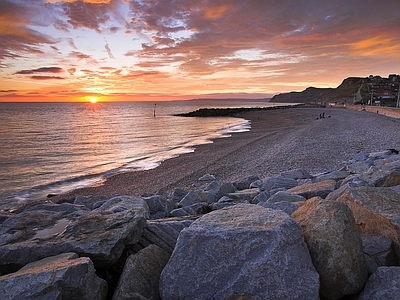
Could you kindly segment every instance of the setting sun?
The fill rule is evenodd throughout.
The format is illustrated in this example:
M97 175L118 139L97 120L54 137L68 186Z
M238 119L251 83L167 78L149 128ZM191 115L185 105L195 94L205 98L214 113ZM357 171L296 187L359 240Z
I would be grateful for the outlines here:
M97 97L90 97L90 102L93 103L97 103L98 99Z

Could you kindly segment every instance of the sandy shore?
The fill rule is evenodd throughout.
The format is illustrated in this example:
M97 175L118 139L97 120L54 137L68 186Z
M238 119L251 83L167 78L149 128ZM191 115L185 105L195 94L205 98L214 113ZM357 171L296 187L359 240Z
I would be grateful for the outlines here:
M55 201L62 199L70 199L80 195L105 195L110 197L117 194L132 195L139 196L146 193L169 192L177 187L189 190L197 179L206 174L214 174L219 182L232 181L251 175L265 177L278 174L282 171L299 168L303 168L313 174L320 172L337 169L343 167L343 161L350 160L360 151L373 152L392 148L400 150L400 119L392 118L379 114L340 108L321 109L317 108L293 108L280 110L245 112L237 116L251 120L252 126L250 132L236 133L229 138L216 139L212 144L198 146L194 152L165 161L158 167L151 170L125 173L112 176L101 186L75 190L54 198ZM325 119L316 119L321 112L325 112Z

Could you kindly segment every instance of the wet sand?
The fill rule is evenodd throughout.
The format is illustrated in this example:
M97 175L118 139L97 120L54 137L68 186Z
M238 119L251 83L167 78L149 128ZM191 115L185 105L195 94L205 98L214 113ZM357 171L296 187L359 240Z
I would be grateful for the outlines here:
M341 168L344 161L352 159L358 152L363 151L367 153L393 148L400 150L400 119L392 118L378 114L341 108L289 108L291 109L253 111L240 113L236 116L251 120L251 128L250 132L236 133L228 138L215 139L213 143L197 146L195 151L163 162L160 166L152 170L129 172L109 177L101 186L79 189L52 198L54 202L64 199L71 199L79 195L105 195L110 197L118 194L139 196L145 194L153 194L159 192L169 193L175 188L191 189L200 177L206 174L214 174L219 182L234 181L252 175L256 175L262 178L278 174L283 171L299 168L303 168L312 174ZM325 112L325 118L318 119L321 112Z

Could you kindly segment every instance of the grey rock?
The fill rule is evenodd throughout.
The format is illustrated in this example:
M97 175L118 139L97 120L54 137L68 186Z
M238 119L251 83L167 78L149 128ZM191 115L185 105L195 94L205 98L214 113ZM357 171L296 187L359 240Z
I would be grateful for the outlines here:
M351 173L355 174L359 174L367 172L372 165L374 163L371 161L359 161L357 162L356 162L347 166L347 170Z
M144 209L143 211L149 212L149 208L146 202L141 198L129 196L115 196L106 201L103 205L92 211L95 212L110 213L114 214L116 213L125 212L129 210L137 210Z
M304 196L289 193L289 192L284 191L280 191L272 195L268 200L267 198L267 202L272 202L272 203L276 202L280 202L284 201L289 202L303 202L307 199L303 197Z
M231 193L233 193L237 191L235 186L230 182L224 182L220 187L216 195L216 199L218 200L219 199L225 195Z
M253 189L246 189L231 193L226 194L226 196L227 196L235 201L244 201L251 202L260 192L260 190L256 188L251 188Z
M400 185L395 186L389 187L390 189L399 194L400 194Z
M334 180L326 180L324 181L318 182L307 184L306 184L289 189L287 192L294 194L300 195L308 199L318 196L319 197L324 198L330 193L334 191L336 186L336 181Z
M49 203L45 203L43 204L39 204L31 207L25 210L26 211L30 211L45 210L55 212L71 213L78 212L84 210L88 211L89 210L86 206L67 203L57 204Z
M270 197L270 193L267 191L263 191L260 193L253 199L252 204L257 204L261 202L266 202Z
M344 192L337 200L346 204L350 207L352 211L359 229L362 233L374 235L381 235L393 241L396 254L399 264L400 252L400 204L400 194L387 187L354 187L356 188L348 187Z
M211 181L216 180L216 176L211 174L207 174L198 179L200 181Z
M203 192L204 192L206 199L207 203L210 204L218 201L217 196L220 188L220 185L215 181L213 181L205 188Z
M219 202L210 204L210 207L212 211L217 210L219 210L227 207L231 207L236 205L239 203L232 202L228 202L218 203Z
M310 255L304 242L301 229L288 215L282 212L249 204L239 204L232 207L212 212L193 222L191 226L181 231L174 251L168 263L162 273L160 281L160 294L162 299L226 299L236 294L248 297L255 300L262 299L319 299L319 278L311 262Z
M74 201L74 204L79 205L83 205L86 207L91 210L100 207L94 207L94 205L95 203L104 202L109 199L109 198L103 195L99 195L101 196L77 196Z
M36 261L46 257L68 252L75 252L82 256L89 256L96 266L106 267L115 263L121 255L126 245L136 243L141 235L146 224L146 218L148 214L148 205L140 198L128 197L124 196L106 203L96 211L83 211L79 213L60 213L44 210L30 211L24 212L6 220L0 228L0 272L7 273L25 265L30 262Z
M137 249L140 250L152 244L155 244L168 253L171 254L176 244L177 239L180 233L184 228L188 227L192 224L195 219L193 216L189 218L174 219L152 220L148 220L146 228L144 228L143 233L139 241L135 246L138 246Z
M339 202L322 200L321 198L315 197L305 202L291 215L293 219L297 221L303 230L305 239L311 255L313 263L320 276L321 287L320 294L329 299L339 299L344 296L354 294L360 291L364 285L367 279L368 273L360 236L351 210L344 204Z
M201 203L202 201L202 200L198 193L192 190L179 202L179 207L186 207L197 203Z
M133 299L150 300L159 300L159 278L163 269L169 260L170 255L159 247L155 245L150 245L137 253L129 256L126 262L115 292L112 299L115 300L129 300Z
M203 208L207 206L207 204L203 202L199 203L195 203L191 205L176 209L172 210L170 214L174 217L183 217L193 215L197 215L202 214L203 210Z
M392 151L390 150L383 150L385 151L381 151L370 153L369 152L368 158L373 158L375 159L380 158L385 158L392 154Z
M174 217L182 217L189 216L191 215L187 212L186 212L184 208L179 208L172 210L170 213L171 216Z
M338 171L333 171L326 174L321 175L314 178L313 181L315 182L319 182L329 180L333 180L338 181L343 179L350 175L347 171L342 171L336 170Z
M161 212L165 213L166 209L166 204L167 200L165 195L152 195L154 196L147 197L143 197L143 199L147 204L149 208L150 214L151 215L153 215L159 212Z
M294 179L296 180L301 179L310 179L311 177L311 175L304 169L294 169L296 170L285 171L280 174L282 177Z
M376 272L369 278L358 300L398 300L400 293L400 267L394 266L389 267L382 267L378 268Z
M188 192L180 188L175 188L173 192L172 193L170 198L175 202L179 202L180 201L185 197Z
M347 177L342 181L341 181L340 185L342 186L347 184L348 183L352 185L353 187L360 186L369 186L369 183L358 175L351 175Z
M355 162L358 161L362 161L367 159L368 158L367 154L362 151L358 153L358 154L351 160Z
M257 204L265 208L269 208L282 211L290 215L296 210L300 207L300 203L294 203L286 201L281 201L283 202L260 202Z
M251 184L256 181L261 179L257 176L249 176L245 178L244 178L241 180L233 182L233 185L237 188L235 189L242 190L249 189Z
M269 190L280 188L289 189L294 187L298 185L296 180L295 180L291 178L287 178L279 176L275 177L270 177L263 180L262 181L260 188L262 190L271 191Z
M400 171L393 171L383 177L378 181L377 181L375 185L379 187L388 187L400 185Z
M373 274L379 267L384 266L391 266L396 265L396 261L395 254L391 240L382 236L361 234L363 249L365 256L369 273L369 274Z
M100 299L106 299L107 293L107 284L104 280L97 277L92 261L86 257L79 258L77 254L73 253L66 253L56 256L50 257L28 264L17 272L6 275L0 277L0 299L4 300L13 299L36 299L40 300L55 299L80 299L85 300Z

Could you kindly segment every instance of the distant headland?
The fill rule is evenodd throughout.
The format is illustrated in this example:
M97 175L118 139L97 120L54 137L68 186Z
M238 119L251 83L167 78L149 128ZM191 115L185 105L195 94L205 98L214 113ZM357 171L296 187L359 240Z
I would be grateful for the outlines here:
M329 103L352 104L359 104L383 106L395 107L398 106L399 98L400 75L394 74L390 74L387 78L371 75L367 77L351 77L344 79L342 83L336 88L320 88L310 87L301 92L293 92L278 94L271 98L270 102L289 103L318 103L325 104Z

